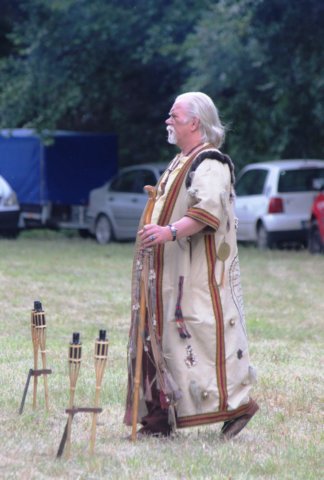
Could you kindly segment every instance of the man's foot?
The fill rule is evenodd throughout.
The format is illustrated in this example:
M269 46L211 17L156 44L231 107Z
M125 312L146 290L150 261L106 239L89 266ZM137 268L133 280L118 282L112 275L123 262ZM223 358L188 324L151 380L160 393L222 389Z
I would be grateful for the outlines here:
M258 405L255 401L251 399L249 403L249 408L245 414L228 421L225 421L223 426L221 430L220 439L223 440L229 440L238 434L247 424L259 409Z

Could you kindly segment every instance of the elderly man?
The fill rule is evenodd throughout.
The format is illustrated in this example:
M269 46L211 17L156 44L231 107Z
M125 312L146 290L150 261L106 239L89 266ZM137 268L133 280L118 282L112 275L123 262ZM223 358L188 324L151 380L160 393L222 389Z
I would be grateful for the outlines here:
M150 223L141 227L138 235L139 249L153 251L154 287L153 297L154 305L152 315L157 339L166 367L175 394L173 419L167 406L170 401L162 385L152 342L152 331L146 328L142 372L141 400L138 415L142 427L138 432L149 435L170 435L173 426L180 428L222 422L221 438L227 440L238 434L258 410L258 404L250 398L250 390L256 376L254 369L250 364L241 288L236 235L237 222L233 212L234 192L234 169L230 158L218 150L224 139L224 129L219 118L217 108L208 96L200 92L188 92L177 97L166 121L169 143L178 145L180 152L172 161L157 185L155 201ZM125 422L131 425L132 409L132 387L133 372L130 371ZM133 336L135 317L131 328L129 350L130 366L135 357ZM133 291L137 292L135 275ZM136 298L132 307L136 310Z

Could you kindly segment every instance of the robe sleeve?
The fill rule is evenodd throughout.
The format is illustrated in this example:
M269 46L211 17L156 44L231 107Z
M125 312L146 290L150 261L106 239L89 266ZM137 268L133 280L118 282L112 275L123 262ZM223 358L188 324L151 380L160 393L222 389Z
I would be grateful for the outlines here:
M207 230L217 231L219 227L223 222L226 216L227 204L230 194L230 174L229 167L216 160L210 159L205 159L199 166L193 174L192 179L191 186L188 191L189 194L190 204L185 215L206 224Z

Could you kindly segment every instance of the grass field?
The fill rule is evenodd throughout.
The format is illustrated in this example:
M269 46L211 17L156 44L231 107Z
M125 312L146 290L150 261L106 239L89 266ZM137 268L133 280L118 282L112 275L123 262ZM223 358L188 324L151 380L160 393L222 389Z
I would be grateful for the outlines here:
M122 424L126 382L126 348L129 324L130 275L133 249L132 243L113 244L103 247L91 240L49 232L23 233L16 241L0 240L0 430L1 436L0 459L0 479L182 479L281 479L317 480L323 478L323 450L321 401L323 397L323 335L324 297L324 257L312 256L305 251L270 251L262 253L253 248L240 247L241 270L252 361L258 370L259 380L253 395L260 405L260 411L245 430L233 440L225 444L217 440L221 424L179 431L176 438L164 440L154 439L141 440L134 444L125 439L130 430ZM71 459L56 460L56 454L66 421L65 409L68 405L69 383L67 359L68 344L74 331L80 331L83 344L83 358L76 394L76 405L89 406L93 404L95 385L93 350L99 328L107 329L110 342L108 364L102 387L102 413L99 417L95 456L89 456L90 415L78 414L73 422ZM29 389L23 414L19 416L18 412L28 371L33 367L33 353L30 329L30 314L34 300L40 300L46 312L47 328L47 363L54 373L48 377L50 396L50 412L45 413L43 381L39 380L37 409L32 411L32 384Z

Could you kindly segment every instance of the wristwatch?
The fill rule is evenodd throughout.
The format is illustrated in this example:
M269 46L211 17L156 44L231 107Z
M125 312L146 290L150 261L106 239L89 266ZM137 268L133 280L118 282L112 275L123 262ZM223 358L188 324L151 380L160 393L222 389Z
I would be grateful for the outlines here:
M177 234L177 230L174 225L170 224L168 224L168 228L169 227L172 234L172 241L175 241L176 239Z

